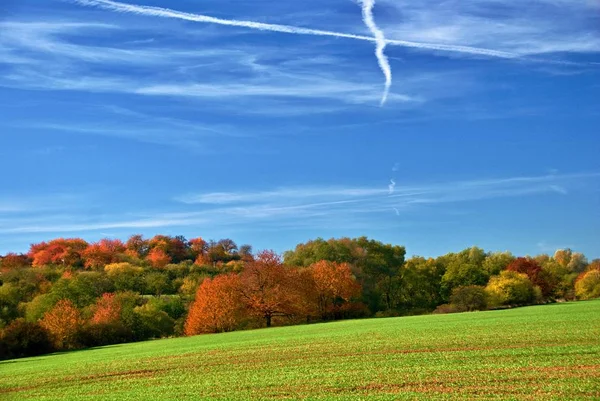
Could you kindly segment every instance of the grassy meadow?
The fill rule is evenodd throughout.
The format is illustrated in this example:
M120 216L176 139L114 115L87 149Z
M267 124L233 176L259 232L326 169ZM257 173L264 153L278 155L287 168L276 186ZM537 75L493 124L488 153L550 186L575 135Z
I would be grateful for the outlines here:
M92 400L295 399L328 400L364 399L375 400L497 399L506 400L600 400L600 301L556 304L498 311L348 321L172 339L120 345L67 353L0 362L0 399L7 400Z

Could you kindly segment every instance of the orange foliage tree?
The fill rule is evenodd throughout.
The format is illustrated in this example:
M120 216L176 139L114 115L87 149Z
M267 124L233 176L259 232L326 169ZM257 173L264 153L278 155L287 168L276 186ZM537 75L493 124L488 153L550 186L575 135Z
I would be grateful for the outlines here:
M234 274L220 275L212 279L205 279L198 289L196 294L196 298L191 307L185 325L185 335L191 335L231 331L237 327L244 314L244 306L241 300L240 284L241 285L239 276Z
M207 242L203 239L200 237L196 238L194 238L188 241L189 248L190 250L190 254L191 258L195 260L199 257L206 254L207 250Z
M67 239L59 238L51 241L31 245L28 256L33 259L33 266L38 267L51 264L66 266L76 266L81 264L82 253L87 249L88 243L82 239L77 238L73 239Z
M148 260L153 267L158 268L162 268L171 262L171 257L168 256L165 251L159 248L153 248L149 253L146 259Z
M90 268L102 268L107 265L112 263L116 263L120 261L120 255L126 252L125 244L119 240L103 239L96 243L90 244L82 254L85 267Z
M0 257L0 266L4 271L13 270L20 268L26 267L31 265L31 261L26 255L13 253L7 253L4 257Z
M292 288L291 276L283 265L280 257L272 251L262 251L256 257L256 259L248 263L241 274L241 279L242 283L241 290L242 299L246 305L249 312L255 316L264 319L267 327L271 326L273 317L278 316L288 316L293 315L295 310L294 299Z
M343 306L349 302L354 298L359 296L361 292L361 287L353 275L349 264L326 261L320 261L310 266L310 270L314 281L318 310L322 318L333 315L334 318L338 318Z
M57 303L53 309L46 313L39 324L46 329L50 336L56 349L71 349L77 347L77 336L81 327L81 322L79 310L73 304L70 300L64 299Z
M171 261L178 263L186 259L188 256L187 240L183 237L179 236L177 237L173 237L162 235L157 235L148 241L150 249L150 253L155 250L162 250L170 259L169 264Z
M118 322L121 316L121 311L122 307L120 301L116 298L114 293L104 293L102 297L98 299L94 308L94 313L90 321L94 324L109 324L113 323Z

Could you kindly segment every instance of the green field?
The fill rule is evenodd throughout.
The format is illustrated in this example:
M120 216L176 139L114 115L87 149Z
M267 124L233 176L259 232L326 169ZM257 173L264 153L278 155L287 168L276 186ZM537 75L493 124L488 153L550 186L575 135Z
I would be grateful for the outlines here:
M521 399L534 400L600 399L600 300L474 313L349 321L144 342L12 361L0 362L0 399L144 400L221 399L390 399Z

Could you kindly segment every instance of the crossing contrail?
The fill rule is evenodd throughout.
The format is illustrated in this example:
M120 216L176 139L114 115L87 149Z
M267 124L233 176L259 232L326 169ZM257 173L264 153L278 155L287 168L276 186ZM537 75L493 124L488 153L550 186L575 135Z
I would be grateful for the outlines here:
M411 48L460 53L509 59L514 58L519 58L518 54L475 47L438 44L386 39L383 33L375 23L372 11L376 0L361 0L363 20L366 25L374 36L357 35L332 31L306 28L287 25L263 23L250 21L218 18L205 15L183 12L165 8L131 4L110 0L71 0L78 4L96 7L116 12L127 13L149 16L178 19L201 23L205 23L239 27L267 31L303 35L324 36L373 42L377 45L375 53L380 67L385 77L385 87L380 105L384 105L388 97L392 81L392 73L388 58L384 53L386 46L393 45Z
M381 102L382 107L387 100L392 81L392 76L391 67L388 59L384 52L387 43L384 34L377 26L374 20L373 13L373 8L375 4L375 0L362 0L362 8L363 20L365 24L373 34L376 41L376 49L375 53L380 67L385 77L385 87Z
M194 22L243 27L260 30L294 34L336 37L373 42L377 42L376 38L368 36L343 33L339 32L298 27L286 25L263 23L249 21L224 19L204 15L182 12L164 8L130 4L109 0L71 0L76 3L87 6L93 6L112 11L142 15L186 20ZM387 45L394 45L411 48L435 50L449 52L454 52L500 58L520 58L519 54L476 47L440 44L386 39Z

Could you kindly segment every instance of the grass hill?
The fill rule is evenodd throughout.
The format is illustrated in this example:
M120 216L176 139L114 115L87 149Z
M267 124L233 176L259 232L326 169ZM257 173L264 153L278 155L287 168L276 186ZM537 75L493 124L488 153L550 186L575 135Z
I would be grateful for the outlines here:
M600 399L600 301L556 304L498 311L350 321L239 332L127 344L18 360L0 362L0 398L6 400L41 399L89 400L282 399L340 400L353 399L386 400L479 399L526 400L583 400Z

